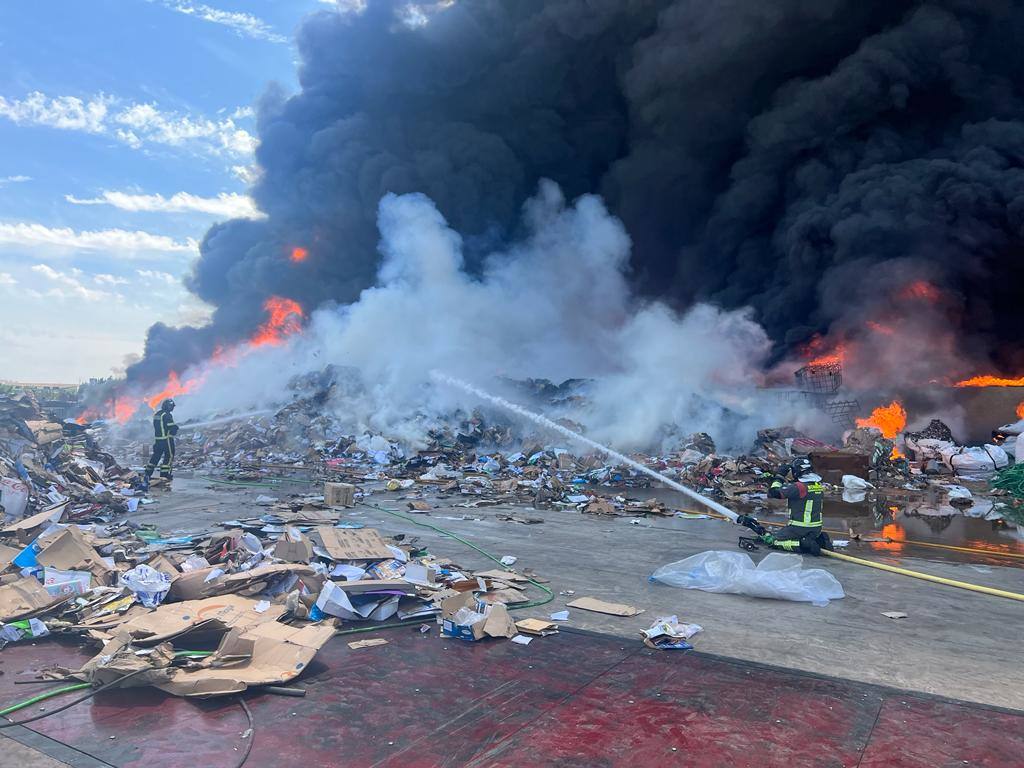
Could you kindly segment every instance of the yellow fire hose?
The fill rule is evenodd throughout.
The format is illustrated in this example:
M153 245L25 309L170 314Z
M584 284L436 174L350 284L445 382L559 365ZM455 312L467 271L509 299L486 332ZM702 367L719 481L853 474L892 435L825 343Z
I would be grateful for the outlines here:
M945 578L907 569L884 564L832 551L822 549L821 554L841 560L923 580L963 589L984 594L1012 599L1024 602L1024 594L1016 593L998 589Z

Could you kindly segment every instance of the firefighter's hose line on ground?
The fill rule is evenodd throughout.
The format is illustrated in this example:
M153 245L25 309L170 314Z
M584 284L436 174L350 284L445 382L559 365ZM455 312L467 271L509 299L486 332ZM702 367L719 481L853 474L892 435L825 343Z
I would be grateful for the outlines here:
M1016 600L1024 602L1024 594L1017 593L955 580L876 562L844 554L823 549L820 554L841 560L923 580L963 589L984 594Z

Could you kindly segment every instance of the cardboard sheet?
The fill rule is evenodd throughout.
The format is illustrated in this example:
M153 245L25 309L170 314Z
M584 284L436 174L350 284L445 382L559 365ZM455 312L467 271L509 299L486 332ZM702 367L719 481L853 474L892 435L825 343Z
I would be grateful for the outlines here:
M590 597L577 598L565 604L569 607L610 615L625 617L634 616L643 612L643 610L630 605L613 603L604 601Z
M269 609L261 613L254 610L259 600L233 595L222 596L162 605L148 613L129 619L116 629L128 632L139 646L155 645L195 629L201 629L212 632L222 632L232 628L248 629L265 622L274 622L286 612L286 606L272 603Z
M0 622L7 622L32 616L67 600L67 596L51 596L40 582L34 577L24 577L12 583L0 586Z
M335 627L330 623L313 624L298 628L274 622L267 622L245 629L236 626L223 638L214 655L207 658L200 669L175 669L167 683L157 683L156 687L174 695L190 697L208 697L241 692L251 685L262 685L286 683L301 674L320 648L335 634Z
M393 554L387 547L377 530L372 528L358 529L341 529L329 527L317 527L315 530L323 543L324 550L335 560L383 560L392 559Z

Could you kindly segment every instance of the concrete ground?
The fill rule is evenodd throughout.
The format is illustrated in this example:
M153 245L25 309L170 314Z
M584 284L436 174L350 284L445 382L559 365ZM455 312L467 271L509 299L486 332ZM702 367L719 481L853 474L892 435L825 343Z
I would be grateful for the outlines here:
M833 560L805 558L805 567L825 567L840 580L848 596L824 606L682 590L647 581L657 567L709 549L735 550L739 529L722 521L650 517L632 525L627 517L599 518L563 510L530 510L529 516L543 518L544 523L529 525L497 520L498 515L526 511L523 507L498 506L470 509L453 506L472 497L433 498L430 515L410 515L411 521L442 527L497 555L516 555L516 570L529 569L547 580L554 594L551 603L517 612L516 616L546 618L575 597L589 596L636 606L645 613L625 619L570 608L570 626L621 636L625 642L639 643L638 633L659 615L674 614L705 629L695 640L698 649L726 656L1024 711L1024 667L1019 663L1018 638L1024 603L977 594ZM135 518L170 533L220 530L218 521L261 514L267 509L253 503L259 494L285 499L289 494L317 490L311 486L288 484L276 489L215 485L197 476L181 476L170 492L157 492L158 503L142 508ZM375 492L365 503L343 513L345 517L377 528L383 533L417 536L433 553L451 558L468 569L493 567L483 556L450 537L383 512L374 505L409 515L400 493ZM1024 569L992 566L976 570L969 564L904 557L898 563L905 568L1024 593ZM68 751L63 763L3 735L3 763L32 768L99 764ZM909 617L892 621L882 611L904 611ZM877 560L878 554L866 550L849 552ZM56 755L53 742L38 747ZM531 588L531 599L542 596Z
M634 605L645 613L627 619L570 609L571 626L613 634L634 642L656 616L674 614L705 629L695 640L700 651L1015 709L1024 709L1024 665L1019 664L1019 628L1024 617L1024 603L987 596L833 560L805 558L805 567L825 567L837 577L848 596L824 606L687 590L648 582L648 576L661 565L710 549L737 551L738 528L723 521L651 517L634 526L627 517L597 518L574 511L551 510L529 511L545 522L533 525L498 521L497 515L524 509L504 506L469 509L452 506L473 497L434 498L431 513L410 518L449 530L498 556L516 555L515 569L529 569L549 580L553 602L515 614L545 618L575 597L588 596ZM214 485L198 477L179 477L172 490L138 515L139 522L154 522L166 531L214 530L216 521L259 514L267 508L252 504L259 493L283 498L308 488L286 484L279 490ZM435 554L450 557L469 569L487 569L487 559L455 540L363 504L345 513L348 518L376 527L383 533L416 536ZM989 566L977 571L968 564L904 557L898 563L912 570L1024 593L1024 568ZM400 493L373 493L368 502L408 514ZM881 615L886 611L903 611L908 618L894 620ZM848 553L878 559L870 550L851 548Z

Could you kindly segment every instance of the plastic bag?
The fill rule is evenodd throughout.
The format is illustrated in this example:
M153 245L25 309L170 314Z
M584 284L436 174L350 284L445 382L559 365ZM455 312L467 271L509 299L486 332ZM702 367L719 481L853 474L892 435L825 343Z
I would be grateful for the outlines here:
M707 551L661 567L651 575L650 580L674 586L718 593L742 594L757 597L810 602L816 605L827 605L829 600L843 598L845 594L840 583L830 572L820 569L803 569L801 556L771 552L757 566L746 553L727 551Z
M1009 464L1009 458L1007 454L1001 447L990 444L978 447L967 447L943 449L942 458L945 463L957 473L966 475L975 474L986 474L1005 467Z
M171 577L146 565L142 564L120 575L120 584L129 588L145 607L157 607L166 596L171 584Z
M4 510L4 522L12 522L23 518L29 499L29 490L27 485L16 478L0 478L0 503Z

